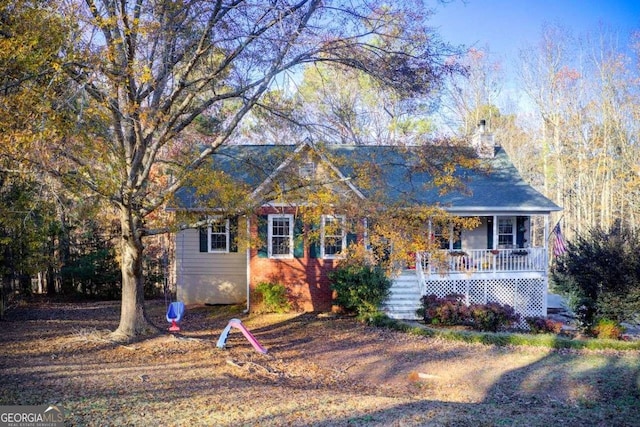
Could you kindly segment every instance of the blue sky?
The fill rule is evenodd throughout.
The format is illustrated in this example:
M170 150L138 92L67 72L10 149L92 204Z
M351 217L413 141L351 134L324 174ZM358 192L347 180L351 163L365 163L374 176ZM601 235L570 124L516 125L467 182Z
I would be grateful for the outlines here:
M627 44L632 29L640 30L640 0L450 0L444 4L438 4L434 7L436 12L431 21L437 29L443 40L456 45L462 44L482 48L487 44L492 53L507 63L514 61L517 57L518 51L526 45L533 45L539 40L543 24L558 24L568 29L576 36L580 36L587 32L597 32L600 24L618 33L621 44Z
M456 46L474 47L483 50L488 46L489 62L499 62L502 66L503 77L501 95L495 102L505 113L516 107L527 110L529 105L527 99L523 97L514 74L519 66L519 52L526 47L535 47L539 41L545 24L558 25L570 32L572 36L581 39L587 35L598 36L603 28L609 36L615 35L621 50L628 48L632 31L640 31L640 0L447 0L443 3L433 0L435 11L431 23L444 41Z

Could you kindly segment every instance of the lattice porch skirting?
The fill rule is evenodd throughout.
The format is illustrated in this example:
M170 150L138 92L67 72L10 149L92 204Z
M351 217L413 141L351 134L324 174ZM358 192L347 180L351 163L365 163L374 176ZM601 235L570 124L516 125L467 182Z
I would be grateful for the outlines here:
M546 302L547 296L547 285L545 277L535 273L529 274L523 273L515 277L502 276L497 274L482 278L459 275L462 277L448 276L444 277L434 276L426 278L423 293L427 295L434 294L441 297L451 294L463 294L467 304L477 303L482 304L493 302L513 307L520 315L524 326L524 318L531 316L546 316L547 306Z

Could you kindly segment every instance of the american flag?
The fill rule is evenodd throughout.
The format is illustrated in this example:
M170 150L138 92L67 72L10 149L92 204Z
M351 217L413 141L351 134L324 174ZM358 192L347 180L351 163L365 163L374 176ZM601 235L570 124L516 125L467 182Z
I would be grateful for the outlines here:
M556 257L559 257L567 252L565 241L560 226L560 222L558 222L553 229L552 232L555 236L553 247L553 252Z

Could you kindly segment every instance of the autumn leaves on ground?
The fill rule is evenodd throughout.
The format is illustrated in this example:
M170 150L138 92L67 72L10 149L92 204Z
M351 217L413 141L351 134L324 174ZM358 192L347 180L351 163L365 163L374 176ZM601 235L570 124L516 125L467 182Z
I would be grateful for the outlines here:
M117 327L118 302L73 303L29 303L11 310L0 324L0 405L58 404L66 408L66 425L198 426L281 425L327 426L354 425L406 426L419 425L546 425L636 425L640 417L640 351L572 351L527 347L510 348L468 344L423 337L363 325L352 319L309 314L244 316L239 309L224 307L191 308L185 316L181 335L163 334L125 346L108 341L108 331ZM216 348L216 342L230 318L239 317L268 351L265 356L256 352L237 329L230 333L225 350ZM150 302L152 320L165 328L164 302Z

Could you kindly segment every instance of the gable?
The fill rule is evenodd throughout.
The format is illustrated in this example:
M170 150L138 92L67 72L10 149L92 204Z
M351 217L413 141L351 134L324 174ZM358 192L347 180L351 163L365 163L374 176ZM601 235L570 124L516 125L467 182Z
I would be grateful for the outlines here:
M258 186L253 192L253 199L261 199L267 202L306 202L308 192L317 193L328 191L341 197L348 198L355 194L358 198L363 196L360 191L349 180L325 155L309 142L305 141L278 166L267 179ZM295 189L300 189L299 193Z

